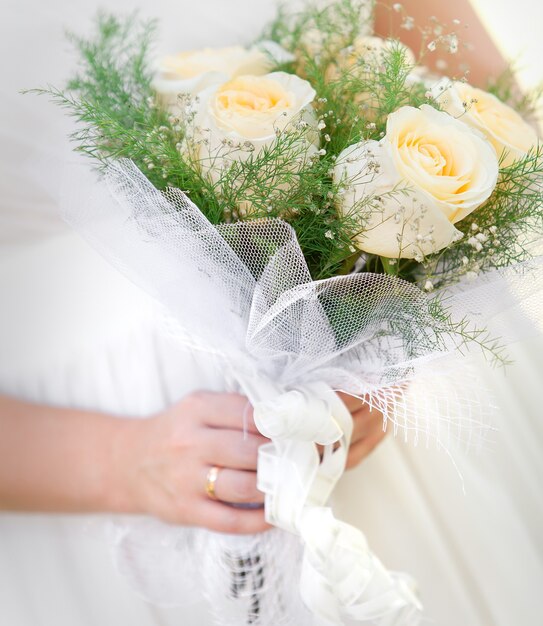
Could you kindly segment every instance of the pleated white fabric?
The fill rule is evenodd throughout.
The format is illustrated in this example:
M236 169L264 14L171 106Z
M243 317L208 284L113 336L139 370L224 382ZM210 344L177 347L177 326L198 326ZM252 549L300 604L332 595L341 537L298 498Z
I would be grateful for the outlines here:
M62 38L63 26L85 30L98 3L57 0L48 3L8 0L0 27L0 59L11 59L4 74L0 102L0 392L35 401L99 409L122 416L137 417L152 414L196 388L223 389L224 383L215 367L179 349L159 329L155 304L111 268L56 217L53 196L30 166L36 151L58 150L64 130L60 114L43 101L17 95L20 88L63 81L71 58ZM465 482L465 496L457 469L445 453L412 447L390 437L361 467L345 475L334 500L337 515L363 529L372 547L389 568L410 572L418 580L429 623L445 626L537 626L543 613L543 500L540 483L543 472L543 422L539 405L543 341L538 340L515 347L516 362L505 374L488 374L502 409L492 442L480 453L450 452ZM140 600L115 571L100 531L101 517L0 514L0 624L11 626L211 626L200 604L188 609L159 609ZM249 41L273 12L272 0L258 2L258 16L251 0L208 0L174 5L158 0L144 10L163 19L164 49ZM116 11L134 8L128 0L110 0L109 8Z

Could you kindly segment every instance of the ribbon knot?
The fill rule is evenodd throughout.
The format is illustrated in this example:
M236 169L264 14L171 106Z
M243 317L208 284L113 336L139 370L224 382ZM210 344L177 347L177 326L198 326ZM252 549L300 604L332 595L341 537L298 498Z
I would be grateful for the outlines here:
M325 397L324 392L330 393L329 388L322 389L320 385L309 385L304 388L291 389L271 399L258 402L254 404L254 417L257 428L265 436L275 440L292 440L306 442L312 442L323 445L331 445L340 439L343 433L342 429L332 414L330 406Z

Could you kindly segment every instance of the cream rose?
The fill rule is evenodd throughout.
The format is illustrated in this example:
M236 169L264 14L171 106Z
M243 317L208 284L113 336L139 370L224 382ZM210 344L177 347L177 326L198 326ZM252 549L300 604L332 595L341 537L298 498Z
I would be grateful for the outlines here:
M275 64L292 60L293 56L274 42L263 42L257 46L249 49L239 46L235 46L223 48L207 48L200 50L183 52L176 55L163 57L158 63L157 72L152 86L164 107L176 114L177 100L178 94L187 94L194 95L211 86L220 84L240 75L263 75L270 71Z
M501 160L501 165L506 166L523 157L538 144L539 139L534 129L515 111L492 94L462 82L453 82L448 79L442 79L432 89L432 93L442 109L455 117L461 118L463 122L481 131L492 144Z
M245 160L251 155L255 156L275 142L279 133L297 121L312 127L316 127L316 118L311 105L316 93L308 82L296 76L282 72L275 72L262 76L240 76L217 87L212 87L201 94L195 121L198 131L198 139L195 143L198 157L203 171L216 181L224 170L229 168L234 161ZM296 153L303 156L316 151L317 136L309 132L306 137L299 139L304 143L296 149Z
M476 131L446 113L438 111L428 105L424 105L419 109L404 106L388 117L386 136L380 141L367 141L356 144L343 151L338 158L334 173L335 182L345 186L340 209L344 214L360 216L363 228L357 239L357 244L361 250L391 258L418 258L442 249L463 235L453 226L487 200L496 185L498 174L498 162L496 154L489 142Z

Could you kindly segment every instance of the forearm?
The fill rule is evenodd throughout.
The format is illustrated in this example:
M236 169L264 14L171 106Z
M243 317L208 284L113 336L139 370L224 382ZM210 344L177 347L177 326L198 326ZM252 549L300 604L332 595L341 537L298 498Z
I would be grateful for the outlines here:
M262 508L243 509L232 507L230 503L261 503L264 495L255 488L258 447L268 441L259 434L254 423L247 424L248 399L237 395L197 392L186 396L181 401L149 419L121 419L99 413L35 405L0 396L0 510L76 512L115 512L153 515L170 523L204 527L221 532L250 534L268 529ZM218 482L218 501L209 498L206 488L208 471L214 466L221 467L221 478Z
M122 507L116 490L117 482L115 457L118 453L118 440L130 426L127 421L97 413L78 410L48 407L23 402L0 395L0 509L27 511L53 511L76 512L105 511Z
M488 83L489 78L498 76L507 69L508 64L481 22L469 0L458 0L454 2L447 0L405 0L401 2L407 14L415 19L415 28L411 30L400 29L402 18L401 14L391 9L393 1L377 2L375 28L377 33L383 36L389 35L391 31L398 35L402 41L417 53L421 47L422 37L419 29L432 25L428 18L435 16L439 22L457 30L460 45L457 54L449 54L441 57L448 63L447 74L458 78L464 75L463 66L469 66L469 72L466 77L471 84L484 88ZM424 62L433 69L438 58L438 53L428 53ZM454 27L453 20L458 20L461 24Z

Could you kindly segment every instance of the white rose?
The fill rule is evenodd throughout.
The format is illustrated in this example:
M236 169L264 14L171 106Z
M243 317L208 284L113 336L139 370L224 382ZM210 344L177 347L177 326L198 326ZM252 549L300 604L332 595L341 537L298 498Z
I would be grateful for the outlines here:
M250 155L256 156L264 149L271 146L277 139L277 134L284 130L296 120L306 122L310 128L316 126L316 119L311 104L317 94L308 82L296 76L282 72L276 72L261 76L241 76L217 87L212 87L201 94L195 121L199 140L195 142L197 155L202 169L214 182L236 161L249 159ZM311 139L318 141L317 133L309 134L301 138L302 144L295 149L295 153L304 157L315 152L316 148ZM270 193L274 190L271 182Z
M419 109L404 106L388 117L386 136L380 141L365 141L349 147L340 154L334 172L334 180L345 187L340 209L346 215L357 216L361 219L363 228L356 240L360 250L392 258L418 258L442 249L463 235L452 225L464 218L487 200L496 185L498 174L498 159L490 143L476 131L446 113L440 112L425 104Z
M506 166L523 157L538 144L539 139L534 129L513 109L491 94L462 82L453 82L448 79L443 79L432 88L432 94L442 109L455 117L461 118L463 122L481 131L493 145L498 155L502 159L501 165Z
M223 83L237 76L246 74L259 75L267 74L275 64L282 63L292 60L293 56L278 45L270 41L265 41L252 48L248 49L238 46L222 48L207 48L200 50L183 52L172 56L167 56L159 60L157 71L152 86L163 106L176 114L177 98L178 94L187 94L194 95L211 86Z

